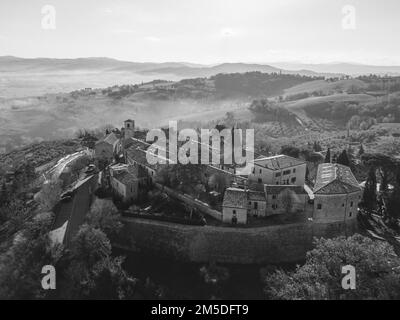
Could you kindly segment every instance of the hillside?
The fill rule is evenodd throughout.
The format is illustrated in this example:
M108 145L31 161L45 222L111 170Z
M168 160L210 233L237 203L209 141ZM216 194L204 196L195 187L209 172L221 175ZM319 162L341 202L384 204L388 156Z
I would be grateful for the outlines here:
M330 73L345 74L353 76L375 74L379 75L400 76L400 66L389 66L369 65L354 63L341 63L343 62L320 64L312 64L280 62L281 63L271 63L272 66L279 68L287 69L292 70L304 69L311 70L318 73Z
M287 74L297 74L309 76L328 75L320 74L308 70L294 71L277 68L267 65L260 64L228 63L210 66L181 62L167 62L163 63L122 61L108 58L96 58L59 59L43 58L28 59L9 56L2 56L0 60L0 99L42 95L52 93L67 92L84 88L101 88L129 83L138 83L149 82L155 79L178 81L187 78L211 77L219 73L240 73L257 71L265 73L280 72Z
M68 93L48 94L37 97L6 99L0 102L1 118L0 134L3 138L0 144L0 153L34 142L51 139L66 138L72 137L79 128L101 128L110 124L118 126L127 118L134 118L139 126L152 127L166 123L170 120L177 120L187 117L212 117L224 115L228 112L238 108L256 98L266 98L282 94L289 87L309 81L313 81L315 78L293 75L266 74L256 72L244 74L222 74L209 78L188 79L179 81L154 81L142 84L115 86L99 89L84 89Z

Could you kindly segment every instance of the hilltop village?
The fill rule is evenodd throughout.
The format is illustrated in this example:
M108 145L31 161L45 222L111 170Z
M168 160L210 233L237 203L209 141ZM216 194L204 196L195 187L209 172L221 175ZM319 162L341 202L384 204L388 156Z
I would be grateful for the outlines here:
M306 175L307 165L305 161L285 155L265 156L257 156L253 162L244 167L232 165L183 165L167 162L163 164L149 164L146 155L150 146L145 140L146 133L136 128L134 120L126 120L122 129L107 130L103 138L95 142L86 137L89 147L69 159L79 159L83 156L92 160L85 171L87 175L62 195L52 233L57 240L64 242L71 238L79 226L95 195L104 198L112 198L125 217L148 218L181 224L248 227L275 225L305 222L354 224L356 220L362 189L349 167L335 163L323 163L318 166L314 186L310 187L306 183ZM69 171L68 166L58 166L58 176L65 181ZM84 200L78 206L73 204L78 192ZM177 212L170 214L162 214L169 205ZM186 182L191 188L182 186ZM79 214L73 208L79 208Z
M191 193L181 189L182 180L171 185L171 171L175 174L175 179L186 180L181 171L189 170L184 166L173 163L151 165L146 157L150 144L145 141L145 133L135 128L135 120L126 120L122 129L107 130L103 139L93 143L87 151L94 159L95 164L88 170L99 169L95 179L91 176L77 185L80 187L86 183L94 184L88 189L108 190L127 216L150 217L153 208L158 214L163 211L163 203L155 209L154 199L149 199L148 194L156 190L174 201L177 212L180 206L190 214L189 219L187 214L176 220L179 224L184 220L186 224L205 224L248 227L255 226L306 221L320 223L342 222L351 223L356 219L362 190L349 167L334 163L322 163L318 167L315 183L313 189L305 183L306 162L286 155L278 155L266 157L260 156L245 168L232 165L197 165L197 175L207 186L207 190L194 178L192 182L200 191ZM65 233L66 219L55 224L54 234ZM68 202L68 193L61 197L64 202ZM156 215L161 219L166 219L161 215ZM168 175L167 179L159 178Z

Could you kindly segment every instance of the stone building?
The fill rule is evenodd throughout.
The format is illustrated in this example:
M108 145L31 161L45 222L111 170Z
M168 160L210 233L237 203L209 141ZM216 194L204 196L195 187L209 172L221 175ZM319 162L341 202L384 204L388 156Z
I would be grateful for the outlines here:
M317 223L344 222L352 222L357 218L358 206L361 199L361 189L350 168L342 165L327 163L319 165L315 185L313 190L304 184L305 176L305 163L301 161L294 161L289 157L282 158L280 156L260 159L262 166L254 166L256 172L249 176L248 187L227 189L224 198L223 221L230 222L234 212L241 215L241 223L247 223L247 217L243 214L245 207L249 216L258 217L264 217L283 214L294 214L301 213ZM272 184L260 183L259 179L272 182ZM286 183L289 178L289 184Z
M121 198L123 202L128 203L138 200L143 193L146 192L149 185L149 180L147 175L141 167L136 167L132 165L126 165L117 164L110 167L110 182L113 192Z
M222 208L223 206L222 218L223 222L227 223L236 224L247 224L247 213L248 209L247 202L247 194L244 189L232 188L228 188L225 192L223 203Z
M251 216L256 217L263 217L267 215L267 210L266 206L267 204L266 197L264 191L256 191L250 190L247 195L248 197L248 212Z
M306 168L306 162L301 160L284 155L279 155L275 156L255 159L250 173L248 177L249 183L256 183L272 185L294 185L303 186L305 182Z
M324 163L319 166L317 174L316 181L313 192L314 192L314 205L313 220L317 222L331 222L340 221L344 222L357 219L358 205L361 200L361 187L351 171L349 167L338 164Z
M266 214L267 216L279 214L291 214L295 213L304 212L308 199L308 195L305 190L303 186L295 186L287 185L283 186L271 185L265 185L266 209Z
M130 119L124 121L124 138L127 139L134 137L135 131L135 121Z
M94 148L95 150L95 157L98 159L103 159L111 161L113 159L119 144L119 136L114 132L110 132L104 139L100 140L96 143Z

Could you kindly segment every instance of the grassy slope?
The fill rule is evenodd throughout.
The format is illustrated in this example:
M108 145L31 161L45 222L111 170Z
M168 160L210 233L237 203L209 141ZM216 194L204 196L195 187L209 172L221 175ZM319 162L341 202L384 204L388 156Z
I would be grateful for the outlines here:
M322 91L325 95L335 91L348 91L351 87L358 88L365 88L366 84L362 81L357 79L351 79L349 80L342 80L334 82L328 82L324 80L318 80L304 83L290 88L285 90L285 96L302 93L311 93L315 91Z

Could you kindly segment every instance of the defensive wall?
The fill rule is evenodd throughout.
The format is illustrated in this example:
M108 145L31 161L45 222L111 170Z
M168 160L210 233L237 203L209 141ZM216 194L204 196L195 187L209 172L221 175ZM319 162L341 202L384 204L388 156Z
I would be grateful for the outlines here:
M317 223L310 221L302 223L249 228L220 227L212 226L190 226L158 221L135 218L129 218L123 217L124 227L121 233L121 243L115 246L138 252L189 262L207 262L212 261L221 263L242 264L275 264L301 261L305 258L306 252L312 249L313 237L321 237L330 238L342 235L349 236L357 231L357 218L347 222Z

